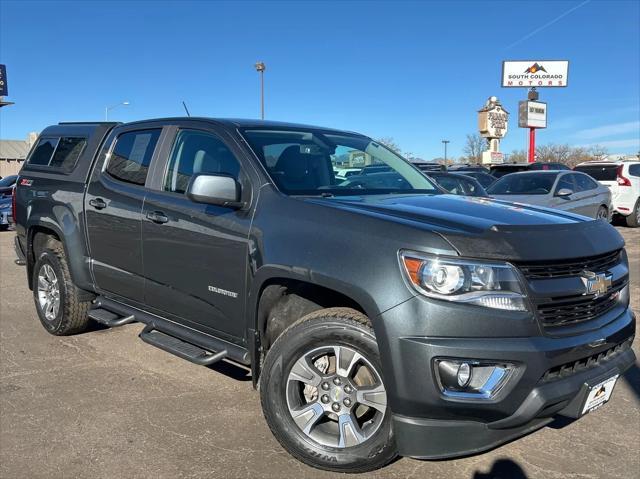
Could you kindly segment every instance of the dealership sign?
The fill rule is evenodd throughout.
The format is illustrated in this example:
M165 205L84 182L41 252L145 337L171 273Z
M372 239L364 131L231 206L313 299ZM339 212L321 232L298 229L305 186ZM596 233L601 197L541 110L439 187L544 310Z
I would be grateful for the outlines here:
M6 66L1 64L0 65L0 97L4 96L8 96L8 90L6 74Z
M568 61L559 61L531 60L529 61L503 61L502 76L502 87L525 87L529 88L533 87L537 88L542 87L566 87L568 83Z
M490 97L485 105L478 113L478 123L481 136L492 139L498 139L502 138L506 135L508 127L508 112L502 108L502 106L496 97Z
M531 101L519 101L519 111L518 126L522 128L547 128L547 104L543 102Z

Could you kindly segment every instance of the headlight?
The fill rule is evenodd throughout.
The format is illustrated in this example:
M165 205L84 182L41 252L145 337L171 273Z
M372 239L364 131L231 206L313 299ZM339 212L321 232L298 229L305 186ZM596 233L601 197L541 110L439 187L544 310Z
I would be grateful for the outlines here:
M469 303L492 308L516 311L526 311L525 295L514 267L507 263L489 262L483 262L431 255L406 251L401 251L400 256L403 271L407 279L418 292L426 296L444 300Z

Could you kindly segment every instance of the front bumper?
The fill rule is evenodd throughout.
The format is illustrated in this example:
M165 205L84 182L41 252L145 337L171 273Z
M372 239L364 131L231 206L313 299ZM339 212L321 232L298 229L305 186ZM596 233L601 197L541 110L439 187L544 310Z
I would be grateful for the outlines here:
M383 356L391 355L390 370L384 371L397 445L401 455L426 459L455 457L478 453L531 432L551 422L556 414L572 417L579 417L588 386L615 375L624 373L636 360L630 346L635 334L635 317L630 309L626 309L604 327L575 336L553 337L542 335L526 337L478 337L464 338L407 334L396 330L399 334L381 346ZM474 400L445 397L438 385L432 359L441 357L504 361L517 364L518 372L499 394L489 400ZM393 329L394 324L384 320L385 330ZM586 358L601 358L582 367ZM409 304L398 309L412 308ZM499 330L490 330L497 335Z

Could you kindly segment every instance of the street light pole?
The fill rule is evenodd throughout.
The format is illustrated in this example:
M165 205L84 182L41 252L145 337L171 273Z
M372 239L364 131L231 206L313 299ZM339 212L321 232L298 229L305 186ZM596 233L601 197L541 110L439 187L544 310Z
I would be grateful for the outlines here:
M256 71L258 71L260 75L261 91L261 119L264 120L264 72L266 69L266 65L262 62L257 62L255 65Z
M447 146L450 141L448 140L442 140L442 142L444 145L444 156L445 164L446 166L447 158Z
M105 107L105 121L108 121L108 115L109 111L114 109L120 106L126 106L130 105L130 102L128 101L124 101L109 107L110 106Z

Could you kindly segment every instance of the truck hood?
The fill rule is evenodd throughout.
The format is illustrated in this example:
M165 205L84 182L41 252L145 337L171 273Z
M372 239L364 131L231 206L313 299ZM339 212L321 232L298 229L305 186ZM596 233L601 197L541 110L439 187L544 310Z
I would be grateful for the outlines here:
M377 217L388 222L394 222L440 234L463 256L480 258L535 261L587 257L615 250L624 246L624 241L617 231L607 223L582 216L542 207L518 204L489 198L470 197L451 195L374 195L353 197L315 198L305 200L318 204L352 212Z

